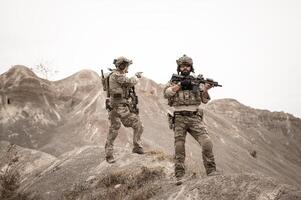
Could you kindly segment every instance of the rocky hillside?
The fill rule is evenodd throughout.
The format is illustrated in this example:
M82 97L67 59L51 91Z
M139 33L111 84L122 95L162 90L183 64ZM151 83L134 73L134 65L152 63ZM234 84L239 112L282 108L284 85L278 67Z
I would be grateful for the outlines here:
M301 198L299 190L301 186L301 119L286 113L254 109L246 106L232 99L222 99L213 101L204 107L205 115L204 120L213 141L217 164L223 175L218 177L205 177L201 159L201 150L197 143L188 135L186 145L188 180L183 186L175 187L173 183L173 132L168 129L166 113L169 109L162 93L163 86L145 78L140 81L137 87L141 117L144 125L143 141L147 154L142 156L131 154L132 134L130 129L122 128L115 144L118 161L113 165L108 165L104 160L104 144L108 128L107 113L104 107L105 94L102 90L100 78L96 72L83 70L63 80L52 82L40 78L24 66L15 66L0 76L0 157L6 154L10 143L16 144L19 159L15 166L20 172L22 180L20 191L32 191L44 199L103 199L144 199L284 199ZM8 164L3 161L0 165L3 171Z
M173 165L171 156L159 151L150 151L143 155L131 154L130 149L124 148L116 148L116 154L118 158L116 163L112 164L108 164L104 159L103 147L90 145L77 148L56 158L48 154L34 150L15 146L15 150L19 158L14 167L21 173L20 190L28 192L30 194L27 199L62 199L69 200L76 199L81 200L136 199L178 199L180 200L185 199L190 200L194 199L217 200L249 199L270 200L299 200L301 197L301 190L293 186L281 183L277 179L254 173L229 173L214 177L207 177L204 175L198 175L190 170L187 174L186 181L180 186L175 186L175 181L173 177ZM11 145L7 142L0 142L0 155L8 154L7 149L11 149ZM5 169L7 165L0 164L0 168Z

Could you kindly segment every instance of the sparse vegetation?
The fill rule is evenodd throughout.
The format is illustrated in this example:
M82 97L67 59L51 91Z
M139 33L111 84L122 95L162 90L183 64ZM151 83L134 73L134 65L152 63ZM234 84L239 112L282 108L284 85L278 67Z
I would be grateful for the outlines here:
M73 189L69 191L64 194L64 198L67 200L84 199L89 199L108 200L112 199L117 200L127 200L125 199L143 200L148 199L155 195L160 189L162 187L155 181L162 179L165 175L163 168L159 167L155 168L151 168L143 166L137 169L125 169L121 170L107 173L100 177L96 183L96 187L92 188L87 187L85 184L81 185L75 185ZM94 190L92 195L91 190Z
M6 153L1 159L5 164L3 168L3 169L5 169L0 171L0 199L3 200L36 200L40 199L39 197L29 192L23 192L19 191L20 187L21 178L19 173L16 167L16 163L18 162L19 158L17 154L16 146L14 145L9 145Z
M156 150L158 151L153 150L146 153L146 154L154 156L154 158L158 161L168 160L170 161L174 160L169 156L164 153L165 152L160 151Z
M36 65L34 66L36 67L29 68L43 78L48 80L57 74L58 72L57 70L53 70L50 66L49 68L49 64L44 64L41 62L40 64Z
M85 194L89 189L87 185L83 183L77 183L76 185L75 183L70 191L66 191L63 195L65 196L63 198L66 200L74 200L79 199L77 198ZM86 199L90 199L92 198L88 198Z

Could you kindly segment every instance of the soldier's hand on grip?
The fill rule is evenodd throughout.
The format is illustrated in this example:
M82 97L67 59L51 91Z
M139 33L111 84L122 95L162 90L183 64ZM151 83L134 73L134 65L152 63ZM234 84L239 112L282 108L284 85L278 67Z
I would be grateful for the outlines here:
M141 78L142 77L142 73L144 72L138 72L135 74L137 78Z
M204 88L206 91L212 88L214 86L208 83L205 83L204 87L206 88Z

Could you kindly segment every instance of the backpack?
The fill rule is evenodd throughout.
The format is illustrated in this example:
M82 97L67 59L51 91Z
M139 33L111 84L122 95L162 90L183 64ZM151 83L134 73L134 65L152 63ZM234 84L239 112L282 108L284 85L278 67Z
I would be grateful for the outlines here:
M110 97L109 87L110 89L109 83L109 79L113 72L112 72L108 74L104 74L102 69L101 71L102 77L101 81L102 81L103 90L107 92L107 97Z

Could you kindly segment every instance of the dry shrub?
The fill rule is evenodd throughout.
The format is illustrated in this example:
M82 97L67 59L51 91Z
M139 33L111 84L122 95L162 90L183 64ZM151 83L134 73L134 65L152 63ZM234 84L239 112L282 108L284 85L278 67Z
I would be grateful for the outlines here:
M149 168L144 166L139 169L133 171L123 170L111 173L104 176L99 182L99 186L106 187L107 189L105 196L106 199L126 199L126 195L128 199L147 199L153 196L160 188L160 186L155 184L148 184L150 183L154 183L155 180L164 177L164 173L163 168Z
M154 151L150 151L146 153L146 154L154 156L157 161L161 161L166 160L172 161L172 158L167 155L163 152L162 151L158 151L152 150Z
M128 199L135 200L145 200L149 199L154 196L160 191L161 187L162 186L156 185L150 185L145 188L143 187L134 192Z
M127 184L128 188L140 187L146 183L150 181L153 181L154 179L162 177L164 173L162 168L149 168L144 166L140 168L141 169L130 171L132 170L122 170L110 173L106 175L101 179L99 180L98 184L100 185L104 185L105 187L109 187L114 186L120 184Z
M87 185L79 183L76 184L75 183L70 191L65 191L63 194L63 198L67 200L76 200L77 198L78 197L85 193L88 189Z
M39 197L29 192L21 192L19 191L21 182L21 178L19 173L16 167L16 163L17 163L19 159L17 155L16 145L9 145L6 153L2 158L5 164L4 171L0 171L0 199L3 200L35 200L40 199Z
M101 176L99 180L96 183L94 188L90 188L83 183L82 185L73 188L71 191L65 192L64 199L69 200L81 199L90 200L112 200L110 199L119 200L143 200L148 199L152 197L159 191L161 187L158 181L164 177L165 175L163 168L159 167L154 168L150 168L143 166L143 167L132 169L126 169L110 172Z
M10 169L9 170L5 170L5 172L4 173L0 175L0 187L1 189L0 194L0 198L3 199L10 199L16 195L16 192L19 188L20 187L19 182L20 176L18 172L14 170Z

